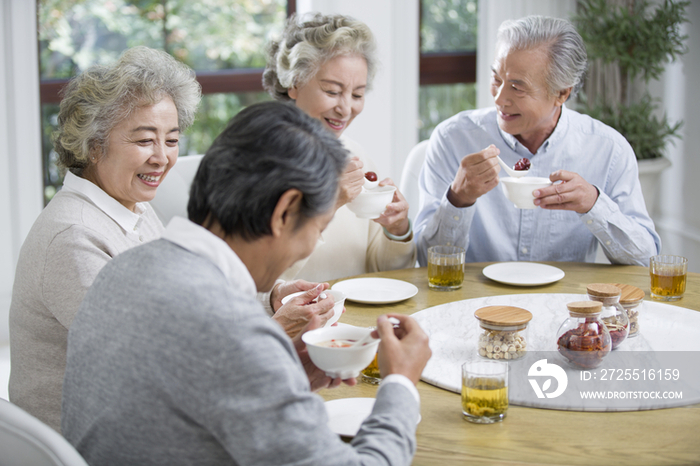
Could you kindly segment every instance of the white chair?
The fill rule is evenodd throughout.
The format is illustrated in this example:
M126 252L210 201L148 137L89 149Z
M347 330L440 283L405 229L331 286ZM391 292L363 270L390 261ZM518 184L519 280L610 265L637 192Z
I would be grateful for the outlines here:
M87 464L77 451L58 433L50 427L17 406L5 400L0 400L0 466L22 466L26 465L39 466L87 466Z
M419 193L418 180L420 171L424 161L429 140L425 140L420 142L410 151L402 171L399 189L409 203L409 217L415 224L415 217L417 216L419 204Z
M164 180L158 188L155 197L150 203L158 216L165 226L173 216L179 216L187 218L187 206L189 198L190 187L203 155L188 155L179 157L177 162L169 172Z

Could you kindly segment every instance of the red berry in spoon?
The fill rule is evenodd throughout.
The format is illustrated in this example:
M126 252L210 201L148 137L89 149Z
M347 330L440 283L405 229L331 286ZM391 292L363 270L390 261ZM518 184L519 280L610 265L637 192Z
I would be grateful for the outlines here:
M518 160L514 166L514 170L519 171L525 171L530 169L531 165L531 164L528 158L522 158Z
M373 182L377 181L378 178L376 173L371 171L367 172L366 172L364 176L368 181Z

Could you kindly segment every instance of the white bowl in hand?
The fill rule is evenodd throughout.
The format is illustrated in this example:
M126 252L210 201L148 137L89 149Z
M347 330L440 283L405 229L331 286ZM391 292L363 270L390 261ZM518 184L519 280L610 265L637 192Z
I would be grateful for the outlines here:
M322 292L333 298L334 302L334 306L331 311L333 314L324 325L326 328L337 322L342 315L346 296L343 292L336 290L331 290L329 289ZM293 298L306 293L305 291L288 294L287 296L283 297L281 301L283 305ZM312 302L317 302L319 298L317 298Z
M373 360L380 340L374 340L362 346L356 347L330 347L321 345L330 341L347 340L358 341L373 330L369 328L364 328L346 325L312 330L303 334L302 339L306 345L311 360L317 367L325 372L327 376L334 378L339 377L343 379L353 378L359 376L360 371L367 367Z
M533 209L537 207L534 203L534 198L533 191L550 186L553 183L547 178L526 176L521 178L505 177L499 180L504 192L505 196L514 204L516 208L525 209Z
M359 196L352 201L346 204L349 209L359 218L377 219L386 208L386 206L392 202L396 187L392 186L380 186L373 189L363 189Z

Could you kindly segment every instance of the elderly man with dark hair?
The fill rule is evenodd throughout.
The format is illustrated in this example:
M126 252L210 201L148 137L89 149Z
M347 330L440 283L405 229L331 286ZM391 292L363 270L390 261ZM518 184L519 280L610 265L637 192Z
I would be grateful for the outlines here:
M630 145L618 132L598 121L567 108L564 103L581 86L587 59L583 41L571 23L562 19L531 16L515 21L506 21L499 27L491 84L495 107L462 112L440 124L432 134L420 179L421 201L416 227L420 263L425 265L427 247L434 245L456 245L466 248L466 261L593 261L599 244L612 263L647 265L649 258L660 251L660 239L647 212L640 186L635 156ZM550 178L554 185L534 191L536 210L518 210L497 188L500 169L497 159L498 154L511 167L523 156L532 160L531 175Z
M400 328L396 333L385 315L378 319L377 330L381 338L379 362L385 379L378 392L374 410L351 445L344 443L330 430L322 399L311 391L340 384L312 365L298 334L293 342L266 314L256 297L256 291L268 291L282 271L310 253L333 214L338 188L338 178L346 164L346 150L321 124L290 104L268 102L249 107L237 115L204 156L193 183L188 210L191 221L174 217L161 239L119 255L103 269L88 292L69 332L68 360L63 395L62 432L90 464L247 465L302 464L409 464L415 449L415 430L419 412L416 384L430 355L426 336L412 318L399 315ZM315 315L307 329L317 326L321 319Z

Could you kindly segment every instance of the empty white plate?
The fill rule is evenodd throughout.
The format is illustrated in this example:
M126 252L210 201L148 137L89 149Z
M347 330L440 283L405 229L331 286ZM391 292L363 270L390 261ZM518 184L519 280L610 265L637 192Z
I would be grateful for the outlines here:
M538 286L553 283L562 279L565 275L564 271L556 267L544 264L529 262L503 262L486 266L482 272L487 278L501 283L518 286Z
M418 293L418 289L414 284L399 280L383 278L358 278L341 281L333 285L330 289L341 291L346 295L346 299L359 303L372 304L382 304L399 302L410 298L414 296Z
M361 425L364 421L371 413L375 402L375 398L346 398L324 402L329 419L329 428L336 434L347 437L354 437L359 430ZM421 422L421 417L419 416L417 423Z

